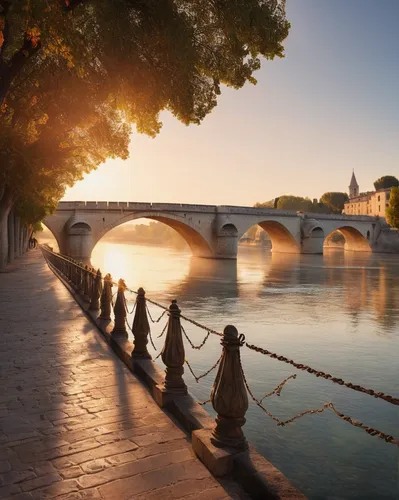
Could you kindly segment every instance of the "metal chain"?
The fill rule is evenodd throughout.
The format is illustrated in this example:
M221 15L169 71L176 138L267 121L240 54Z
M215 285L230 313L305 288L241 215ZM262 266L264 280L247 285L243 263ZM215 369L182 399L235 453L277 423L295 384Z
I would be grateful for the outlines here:
M399 441L392 436L371 427L365 425L338 411L332 402L325 403L322 407L318 409L306 410L298 413L289 419L283 421L279 419L266 409L258 399L254 395L250 389L244 373L240 358L240 365L241 371L247 391L257 406L258 406L271 418L277 423L277 425L282 427L291 423L305 415L318 414L322 413L330 408L337 416L353 425L362 429L370 435L379 437L389 443L399 446Z
M187 359L185 359L185 363L186 363L190 371L197 383L199 382L199 380L205 377L215 369L219 364L222 358L223 354L222 354L213 366L208 370L204 373L198 376L195 374L190 364Z
M207 334L200 345L197 346L196 347L188 336L183 326L181 324L181 329L184 335L189 343L193 349L200 350L204 345L208 339L210 335L211 331L210 333L209 330Z
M154 362L161 356L162 352L162 351L155 357L157 358L154 358L153 362Z
M167 322L164 327L160 335L157 336L157 338L161 338L164 334L168 326L168 322Z
M124 297L124 303L125 309L128 314L133 314L134 310L135 312L136 304L137 304L135 301L132 311L129 311L127 303L125 296Z
M278 396L280 396L282 390L284 385L291 379L296 379L297 375L296 374L292 375L291 375L284 380L272 391L259 400L261 404L263 401L263 400L275 394Z
M147 312L152 323L158 323L161 319L168 311L166 308L159 317L159 318L155 320L153 319L150 311L146 303L146 306Z
M399 398L369 389L363 387L359 385L352 384L351 382L347 382L342 379L334 377L327 373L314 369L307 365L297 363L292 360L262 348L246 343L246 347L253 351L258 352L291 365L298 369L305 371L318 377L322 377L335 383L340 385L344 385L349 388L375 397L376 398L382 399L394 405L399 405Z
M386 434L378 430L368 426L365 426L363 423L353 419L350 417L338 411L333 404L332 402L328 403L330 409L340 418L354 426L362 429L366 432L372 436L375 436L379 438L384 440L389 443L394 444L399 447L399 440L394 438L392 435Z
M156 350L158 349L156 348L154 343L153 340L151 332L151 330L149 327L149 332L148 332L151 344L155 351Z
M201 402L198 402L198 404L202 406L207 404L211 402L211 399Z
M214 330L199 323L183 315L180 315L181 318L198 327L211 333L220 337L223 337L223 334Z
M168 308L159 303L156 302L146 297L146 301L164 310L168 311ZM136 293L138 292L134 292L132 293Z

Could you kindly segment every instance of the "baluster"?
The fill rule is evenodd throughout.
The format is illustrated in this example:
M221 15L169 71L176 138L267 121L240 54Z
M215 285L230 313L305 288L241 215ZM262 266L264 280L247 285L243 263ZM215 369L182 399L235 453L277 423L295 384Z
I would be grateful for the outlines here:
M132 327L133 337L134 335L134 348L132 352L132 357L151 359L151 356L147 349L148 340L148 336L150 329L147 313L145 293L144 289L140 287L137 293L135 314Z
M112 277L108 272L104 278L104 284L102 292L100 301L101 307L101 313L99 318L103 320L107 320L107 321L111 320L111 314L112 292Z
M88 301L90 300L89 283L89 276L90 274L88 265L85 265L85 267L83 271L82 269L83 285L83 296L84 300Z
M81 261L78 265L78 285L77 292L80 294L82 294L83 290L83 276L84 278L83 264Z
M177 304L177 300L173 300L169 308L169 315L167 331L165 342L162 352L161 357L166 367L166 373L164 387L166 393L170 393L187 394L187 388L182 376L184 372L185 353L181 330L180 315L181 312Z
M91 281L93 281L93 285L91 291L91 298L89 308L89 310L97 310L100 308L100 304L99 300L101 295L102 295L102 277L100 269L98 269L94 280ZM112 290L111 293L112 295Z
M212 388L211 397L212 406L217 413L216 422L216 426L212 434L211 440L214 445L218 447L232 447L245 450L248 446L242 428L246 421L245 416L248 406L248 398L243 376L240 357L240 348L243 344L245 339L244 335L239 335L237 330L233 325L229 325L224 328L223 337L221 343L223 347L222 357L216 377Z
M114 307L114 327L111 333L113 337L123 338L127 338L128 334L126 328L126 318L127 314L126 307L126 300L124 294L127 287L123 279L119 279L118 284L117 298Z

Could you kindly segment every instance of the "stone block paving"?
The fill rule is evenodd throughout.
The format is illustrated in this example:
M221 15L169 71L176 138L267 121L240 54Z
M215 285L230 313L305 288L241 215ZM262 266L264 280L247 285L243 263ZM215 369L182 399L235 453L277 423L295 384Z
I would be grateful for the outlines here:
M65 500L90 499L142 500L195 499L217 500L230 498L249 499L236 483L229 480L217 481L194 455L186 435L155 403L143 385L114 354L59 280L48 268L38 249L27 254L0 276L0 499L35 500L54 498Z

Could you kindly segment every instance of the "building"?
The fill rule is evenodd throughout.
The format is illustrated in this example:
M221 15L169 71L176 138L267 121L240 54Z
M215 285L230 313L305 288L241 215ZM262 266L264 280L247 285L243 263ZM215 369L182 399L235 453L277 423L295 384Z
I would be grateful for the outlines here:
M364 215L385 217L385 211L389 204L390 194L391 189L389 188L376 191L371 191L363 193L359 193L359 186L353 171L349 187L349 201L345 204L343 213L350 215Z

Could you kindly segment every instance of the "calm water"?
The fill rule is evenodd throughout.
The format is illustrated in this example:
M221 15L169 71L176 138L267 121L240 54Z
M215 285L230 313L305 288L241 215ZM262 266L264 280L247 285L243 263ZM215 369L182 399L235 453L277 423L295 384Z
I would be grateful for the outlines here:
M91 262L116 278L123 277L131 288L144 287L148 297L166 304L175 297L184 314L218 330L232 322L246 337L247 341L350 381L397 396L399 392L399 257L390 255L352 254L331 250L323 256L300 256L274 255L257 248L241 247L238 262L196 259L187 254L168 249L101 242L94 250ZM279 427L258 407L251 405L247 414L246 435L259 451L285 474L296 486L312 499L399 499L398 448L373 437L341 420L331 412L304 417L285 427ZM274 389L288 374L297 373L297 378L286 385L280 397L273 396L265 401L266 407L279 418L286 419L303 410L321 407L324 402L332 401L340 411L384 432L399 436L399 416L398 407L290 368L285 364L242 347L244 369L253 392L260 397ZM219 338L211 336L201 351L194 351L186 345L186 356L197 373L201 373L213 365L220 354ZM186 369L185 379L192 393L201 401L208 399L215 372L197 384ZM196 344L200 344L205 332L185 323L185 329ZM155 339L165 325L163 320L152 329L156 345L161 349L162 339ZM154 316L158 317L161 311L151 307ZM207 410L212 414L212 406L206 405Z

